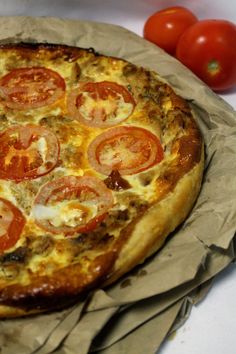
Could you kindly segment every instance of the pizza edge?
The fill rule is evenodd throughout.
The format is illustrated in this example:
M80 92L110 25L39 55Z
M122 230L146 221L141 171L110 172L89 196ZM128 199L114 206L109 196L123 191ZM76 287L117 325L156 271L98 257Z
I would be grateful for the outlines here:
M109 285L136 266L141 263L159 249L164 243L167 237L187 216L191 210L200 190L204 163L204 150L202 146L201 160L183 177L179 179L175 188L162 201L148 209L144 214L139 221L133 223L131 228L126 229L126 241L122 246L119 254L114 266L111 267L112 271L109 271L105 282L100 277L97 285L101 284L102 287ZM0 305L0 317L17 317L42 312L42 308L26 309L14 306ZM26 49L34 48L37 49L41 48L45 49L56 48L63 51L71 48L77 53L82 50L91 52L97 56L105 57L97 53L92 49L88 49L72 47L65 45L41 43L33 44L25 44ZM24 44L19 43L0 46L0 49L9 48L18 48ZM140 242L143 237L144 231L147 236L144 243ZM122 59L113 57L113 58L121 60L127 63L130 63ZM157 213L160 216L157 223L156 218ZM45 310L55 309L49 306ZM157 78L165 82L165 81L157 75ZM185 101L181 96L180 100Z

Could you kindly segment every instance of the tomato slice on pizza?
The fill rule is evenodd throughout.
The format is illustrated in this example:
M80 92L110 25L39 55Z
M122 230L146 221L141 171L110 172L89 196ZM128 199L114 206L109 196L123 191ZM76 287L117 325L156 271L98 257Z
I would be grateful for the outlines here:
M20 210L9 201L2 198L0 198L0 253L14 246L18 240L25 224L25 219L23 215Z
M7 129L0 133L0 144L1 148L0 155L0 178L7 180L14 180L19 182L28 179L34 179L46 174L52 170L57 163L59 154L59 143L56 136L49 130L43 127L29 124L25 126L15 126Z
M31 67L27 68L18 68L11 71L0 79L0 95L2 96L3 102L7 107L20 110L31 109L49 105L55 102L63 96L65 91L65 81L58 73L50 69L43 67Z
M131 175L145 170L160 162L164 156L162 147L159 138L149 131L143 128L132 126L121 126L112 128L97 136L90 144L88 150L88 158L90 163L94 169L102 174L109 175L114 170L118 170L121 175Z
M33 210L33 216L40 227L55 234L59 234L72 235L77 232L88 232L94 229L104 218L107 212L113 205L113 198L112 193L101 180L92 176L66 176L50 182L43 186L35 200Z
M128 118L133 112L135 105L134 99L130 92L122 85L108 81L103 81L101 82L95 82L81 83L78 88L74 89L68 96L68 111L71 116L86 125L96 127L109 127L118 124Z

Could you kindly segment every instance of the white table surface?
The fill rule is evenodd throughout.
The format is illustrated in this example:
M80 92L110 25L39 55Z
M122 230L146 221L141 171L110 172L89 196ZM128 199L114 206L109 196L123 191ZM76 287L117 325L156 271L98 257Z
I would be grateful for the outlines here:
M121 25L142 36L143 25L148 16L159 9L169 6L178 5L185 6L193 10L199 18L216 18L227 19L235 23L236 21L236 0L76 0L0 0L0 15L5 16L21 15L38 16L52 16L96 21ZM204 300L199 304L193 308L189 320L178 330L174 339L165 341L158 353L163 354L236 354L236 269L235 264L232 264L220 274L217 277L213 287ZM220 96L236 109L236 88L229 93Z

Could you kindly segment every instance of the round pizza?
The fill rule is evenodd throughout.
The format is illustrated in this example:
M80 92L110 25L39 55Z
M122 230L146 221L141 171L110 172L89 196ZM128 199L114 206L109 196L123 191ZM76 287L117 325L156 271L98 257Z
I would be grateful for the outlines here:
M198 195L202 179L204 156L202 136L189 106L158 74L118 58L100 55L92 49L84 49L62 45L21 43L0 46L0 276L0 317L19 316L61 308L73 304L86 296L91 291L111 284L155 252L163 245L167 237L189 214Z

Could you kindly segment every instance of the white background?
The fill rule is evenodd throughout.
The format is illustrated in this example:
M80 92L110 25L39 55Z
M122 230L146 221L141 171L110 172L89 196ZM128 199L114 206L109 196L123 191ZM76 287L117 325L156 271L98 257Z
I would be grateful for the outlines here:
M127 28L142 36L143 26L145 21L149 15L158 10L167 6L180 5L185 6L192 10L201 19L205 18L226 19L236 23L236 0L136 0L19 0L0 0L0 15L5 16L20 15L43 16L53 16L96 21L117 24ZM207 296L200 304L193 308L191 315L187 322L177 332L176 336L171 340L167 340L158 353L163 354L236 354L236 268L234 263L218 276L211 290ZM236 108L236 88L228 93L220 96ZM136 354L134 353L121 353L124 354Z

